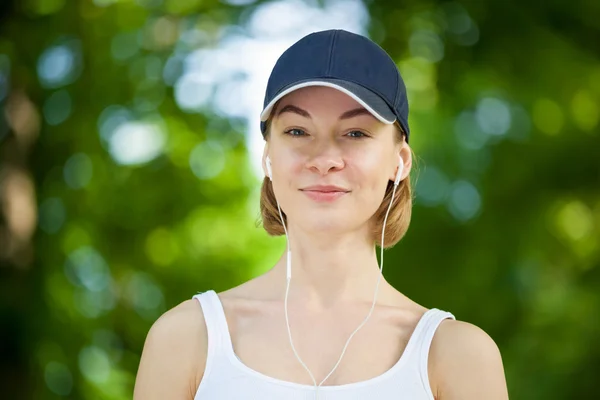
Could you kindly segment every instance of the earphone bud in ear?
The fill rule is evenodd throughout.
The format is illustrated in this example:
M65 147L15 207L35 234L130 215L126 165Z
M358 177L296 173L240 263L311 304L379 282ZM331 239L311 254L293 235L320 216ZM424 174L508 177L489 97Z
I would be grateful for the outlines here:
M399 156L399 161L398 170L395 178L394 185L398 185L401 179L404 167L404 163L402 158L403 157Z
M267 177L268 176L271 181L272 181L272 173L271 162L269 156L267 156L266 159Z

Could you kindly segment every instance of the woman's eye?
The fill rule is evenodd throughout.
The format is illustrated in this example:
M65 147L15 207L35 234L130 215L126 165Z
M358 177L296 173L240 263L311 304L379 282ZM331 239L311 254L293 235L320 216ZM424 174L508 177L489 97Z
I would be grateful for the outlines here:
M292 136L302 136L306 133L303 130L294 128L286 131L284 133L289 135Z
M352 131L346 134L352 138L356 138L367 137L367 135L360 131ZM354 134L360 134L358 135L352 135Z
M293 128L285 131L283 132L286 134L295 137L299 137L306 136L306 132L301 129ZM349 132L349 133L345 135L355 139L359 139L363 137L368 137L368 135L367 135L361 131L356 130Z

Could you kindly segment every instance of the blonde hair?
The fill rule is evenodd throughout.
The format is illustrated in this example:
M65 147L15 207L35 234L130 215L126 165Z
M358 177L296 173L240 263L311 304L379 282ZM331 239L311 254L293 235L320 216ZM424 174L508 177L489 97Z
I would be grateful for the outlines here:
M413 197L410 179L410 174L405 179L401 181L396 189L394 200L387 219L383 247L388 248L392 247L399 242L406 233L410 223L412 208ZM266 176L262 183L260 201L260 210L263 227L269 235L278 236L285 234L283 226L281 222L276 199L270 179ZM391 199L393 188L393 182L389 180L386 190L385 195L378 209L371 218L373 239L377 246L382 246L381 238L384 219ZM395 125L397 133L395 137L398 143L404 141L406 136L399 124L396 121ZM270 119L267 123L263 138L267 141L270 133ZM287 227L287 215L282 211L283 219ZM270 114L275 115L275 106ZM414 160L414 152L410 149Z

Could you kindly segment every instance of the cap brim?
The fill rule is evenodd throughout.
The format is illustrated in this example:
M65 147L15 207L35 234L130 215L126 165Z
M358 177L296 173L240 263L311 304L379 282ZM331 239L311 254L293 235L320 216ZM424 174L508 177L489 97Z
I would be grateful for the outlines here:
M315 86L331 87L340 91L346 94L352 98L371 113L375 117L380 121L386 124L393 124L396 120L395 115L389 106L380 96L368 89L362 86L352 82L336 79L330 79L325 78L297 82L282 89L267 105L262 112L260 116L261 121L266 121L269 117L272 109L276 102L286 95L298 89L306 87Z

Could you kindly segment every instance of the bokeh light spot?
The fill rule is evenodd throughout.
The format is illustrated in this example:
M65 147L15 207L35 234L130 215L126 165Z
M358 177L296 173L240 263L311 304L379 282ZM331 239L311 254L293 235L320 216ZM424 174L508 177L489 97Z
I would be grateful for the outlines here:
M475 114L469 111L464 111L456 117L454 128L454 132L458 141L464 148L474 150L480 149L488 143L489 136L481 130L480 126L477 122Z
M72 109L72 102L71 97L68 91L63 89L56 92L52 93L44 103L43 110L44 118L49 125L57 125L63 122L71 115Z
M481 199L478 191L471 183L463 180L455 181L451 188L448 205L448 209L455 219L462 222L469 220L476 216L481 206Z
M65 254L68 254L78 249L78 248L88 246L91 242L91 238L88 232L82 226L75 223L70 223L65 226L65 231L62 238L62 249Z
M556 215L556 223L562 233L566 234L568 238L574 241L584 239L592 233L594 227L593 222L593 215L590 209L585 204L580 201L572 201L565 204Z
M170 231L164 228L157 228L149 234L146 240L146 253L151 261L156 264L162 266L166 266L172 263L180 253L180 249L176 239Z
M161 312L164 307L164 297L162 291L150 276L144 273L138 272L131 276L125 286L125 294L126 298L139 315L148 320L156 318Z
M118 363L121 359L123 355L124 347L123 341L119 335L113 331L109 329L99 329L94 332L93 337L93 344L98 347L104 349L107 353L112 364Z
M114 293L107 287L108 290L104 290L96 292L80 289L75 290L73 300L75 308L84 316L91 319L96 318L113 309L116 305L116 299Z
M53 234L58 232L65 222L66 216L66 210L64 204L60 198L53 197L47 199L42 202L39 208L39 224L41 229L48 234Z
M49 15L55 13L59 11L63 8L65 4L65 0L27 0L27 8L35 13L39 15Z
M147 34L148 38L152 43L153 47L157 49L163 49L172 46L177 40L179 36L179 27L176 19L166 17L161 17L156 19L149 24Z
M118 126L110 137L109 142L109 151L111 156L117 163L125 165L135 165L147 163L160 155L164 149L166 139L163 131L158 124L147 122L137 121L135 122L127 122Z
M137 54L140 49L138 35L140 34L136 31L131 32L125 32L119 33L112 38L111 45L111 53L114 59L120 61L125 61L131 58Z
M180 77L175 85L175 100L180 108L185 111L200 111L202 107L206 106L213 92L213 87L211 83L206 81L200 74L190 73Z
M571 108L574 120L578 127L582 130L587 132L591 132L597 127L600 117L599 104L589 92L585 90L579 90L572 99Z
M133 115L127 108L117 105L110 105L103 110L98 119L98 130L103 144L107 147L109 146L111 137L115 131L120 125L133 120Z
M66 162L63 171L65 181L70 188L75 189L80 189L86 187L89 183L93 174L93 165L90 157L83 153L76 153L69 158Z
M44 369L44 379L49 390L55 394L61 396L66 396L71 393L73 385L73 377L68 367L61 363L53 361L47 363Z
M468 46L474 45L479 39L479 30L476 24L462 5L456 2L446 2L440 7L445 16L446 24L446 29L450 34L451 38L459 45Z
M399 68L402 72L403 79L408 90L411 91L422 91L434 87L435 75L436 74L435 67L430 63L420 58L411 58L400 62Z
M71 283L79 287L81 287L93 292L98 292L107 289L111 281L110 271L103 257L93 248L89 246L85 246L73 251L69 256L65 264L65 274Z
M164 66L163 71L163 79L164 83L168 86L173 86L177 81L183 72L184 70L184 62L185 58L179 54L174 54L167 60Z
M499 99L493 98L484 98L478 103L475 115L479 126L482 130L484 132L491 135L503 135L508 131L511 125L511 115L509 107L507 103Z
M446 3L443 8L446 13L447 29L448 31L458 35L467 33L471 27L472 23L471 19L464 8L460 5L456 3Z
M195 176L203 180L214 178L216 176L222 171L225 165L225 154L223 148L218 142L212 141L206 141L199 144L191 151L189 159L190 167Z
M435 32L427 30L419 30L412 34L409 39L409 46L412 57L422 58L428 62L435 63L443 59L444 55L444 44L440 38Z
M96 383L103 383L107 381L110 375L111 369L110 361L108 356L104 350L95 346L89 346L82 349L79 354L79 367L84 377L90 381Z
M416 197L418 202L428 206L434 206L443 203L446 199L449 193L450 185L448 178L436 167L432 165L427 165L419 175L416 185Z
M534 103L532 115L533 123L540 131L549 135L555 135L559 133L563 126L564 120L563 112L557 103L549 99L541 98Z
M77 65L78 61L77 46L78 42L72 40L66 43L50 47L43 52L38 61L37 70L40 82L44 88L57 88L73 82L77 78L79 66Z

